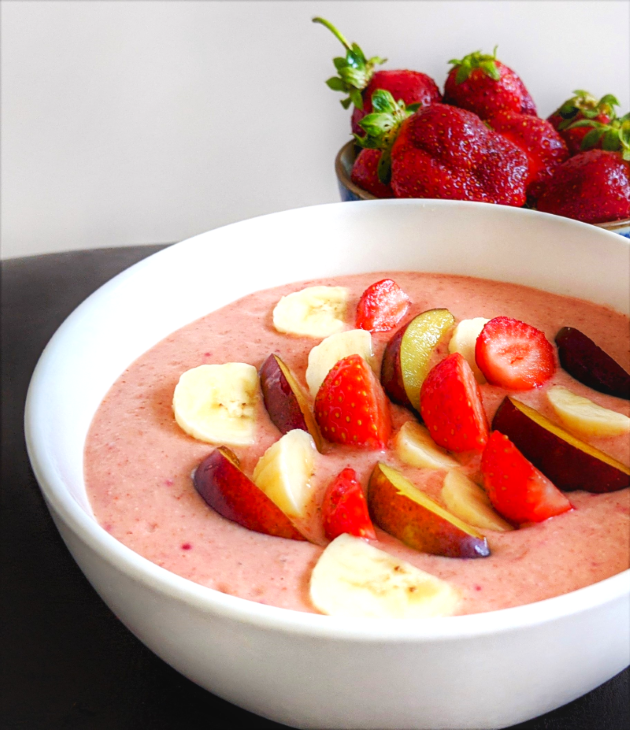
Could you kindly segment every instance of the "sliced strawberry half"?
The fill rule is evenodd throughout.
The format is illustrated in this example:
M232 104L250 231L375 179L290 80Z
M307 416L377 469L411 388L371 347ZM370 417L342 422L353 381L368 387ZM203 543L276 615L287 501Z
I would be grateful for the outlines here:
M420 396L420 412L433 440L440 446L452 451L459 452L476 450L481 451L487 442L488 434L488 423L481 399L479 387L469 364L460 353L453 353L433 367L427 376L422 386Z
M331 540L342 534L347 533L361 538L376 539L375 531L368 512L367 504L364 493L358 480L354 469L347 467L342 470L326 489L321 507L323 523L326 537Z
M376 332L383 332L392 330L401 320L407 312L409 305L409 297L393 279L383 279L369 286L363 293L357 307L356 328Z
M543 333L534 327L521 321L507 317L501 316L489 321L484 327L476 341L475 354L476 363L489 383L511 390L528 390L540 386L552 376L555 370L554 348Z
M391 433L391 421L387 399L378 380L365 360L360 355L350 355L336 363L324 380L315 398L315 416L324 437L333 442L373 450L384 449Z
M540 522L572 509L572 505L564 494L531 463L523 455L505 435L497 431L492 431L482 456L481 469L485 488L493 506L503 517L516 524L531 522Z

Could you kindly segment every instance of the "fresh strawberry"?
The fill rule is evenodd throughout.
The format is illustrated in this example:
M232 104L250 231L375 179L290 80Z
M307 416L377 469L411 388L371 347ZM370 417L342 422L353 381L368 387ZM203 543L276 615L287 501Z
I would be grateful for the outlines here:
M564 102L556 111L549 116L548 120L564 139L571 155L578 154L582 149L581 145L584 138L593 126L589 125L573 126L575 122L587 120L606 125L616 116L614 108L620 104L613 95L607 94L598 101L589 92L582 90L576 90L573 97ZM594 146L601 149L602 143L601 137Z
M395 197L390 185L381 182L378 176L378 166L381 155L381 151L377 149L362 149L355 160L351 173L351 180L359 187L378 198L390 198Z
M449 61L453 66L448 75L445 84L444 102L474 112L483 119L487 119L503 111L507 110L525 114L536 115L536 107L531 96L516 73L496 59L496 47L493 54L483 54L479 51L469 54L462 59Z
M570 158L558 167L551 178L545 185L537 201L538 210L575 219L589 223L598 223L625 219L630 217L630 161L624 160L620 152L594 149L578 154Z
M433 367L428 374L422 386L420 394L420 413L433 439L439 446L455 452L483 450L488 437L488 425L481 398L480 390L470 366L461 354L453 353Z
M544 182L551 177L555 168L569 157L569 152L565 143L560 135L549 122L538 117L509 110L505 110L489 118L489 123L493 129L501 134L518 147L527 155L529 166L529 175L527 181L527 194L529 198L535 199L538 195Z
M371 450L380 450L385 448L391 432L391 421L387 399L378 380L365 360L358 355L350 355L336 363L327 375L318 392L315 401L315 416L324 437L333 442Z
M497 203L519 207L525 203L528 168L527 157L520 149L496 132L492 131L472 112L443 104L434 104L419 110L400 124L398 135L391 148L391 185L397 198L440 198Z
M555 370L554 348L543 333L529 324L508 317L500 316L489 321L482 330L476 341L475 354L476 363L489 383L511 390L527 390L540 386L552 376Z
M401 320L407 312L409 305L409 296L391 279L383 279L369 286L363 293L357 306L356 327L373 332L386 332L394 328Z
M329 29L347 50L345 58L340 57L333 59L338 75L328 79L327 84L333 90L349 94L341 103L346 109L353 103L352 128L353 134L360 134L359 121L367 114L372 112L372 94L378 89L388 90L397 101L401 100L406 105L417 104L427 105L440 100L441 96L435 81L426 74L407 69L375 71L375 66L384 63L386 59L379 57L367 59L357 43L350 44L335 26L323 18L315 17L312 22L320 23Z
M518 525L530 522L540 522L570 510L572 506L568 499L553 483L531 464L506 436L498 431L493 431L483 452L481 462L481 469L484 485L493 506L503 517Z
M354 470L348 467L343 469L329 485L325 492L321 508L325 535L329 540L333 540L341 534L346 533L362 538L376 539L375 531L369 515L365 496Z

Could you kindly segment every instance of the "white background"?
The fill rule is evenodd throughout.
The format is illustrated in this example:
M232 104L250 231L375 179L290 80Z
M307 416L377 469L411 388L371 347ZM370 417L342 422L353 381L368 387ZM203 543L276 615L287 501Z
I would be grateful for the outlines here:
M369 55L388 56L387 68L410 68L430 74L442 88L450 60L479 49L489 52L498 43L498 57L523 78L545 117L578 88L588 89L594 94L615 93L627 112L630 92L630 1L474 0L347 2L221 2L176 0L148 1L2 1L1 171L1 251L3 258L74 249L173 242L233 221L275 211L338 200L332 162L339 147L349 139L349 115L323 81L333 74L332 56L344 54L341 45L324 27L310 23L315 14L328 18Z

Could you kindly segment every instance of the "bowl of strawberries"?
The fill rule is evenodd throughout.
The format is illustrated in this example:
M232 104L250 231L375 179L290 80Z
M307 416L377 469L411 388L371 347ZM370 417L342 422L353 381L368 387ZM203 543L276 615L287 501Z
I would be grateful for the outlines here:
M586 222L630 237L630 113L617 114L618 99L609 93L598 100L587 91L577 90L546 119L538 116L536 104L520 77L491 53L473 52L460 59L451 60L442 95L436 82L426 74L410 70L376 70L383 58L367 58L358 45L350 43L328 20L313 19L329 28L346 48L346 56L334 59L337 75L326 82L331 89L347 94L342 104L353 109L351 123L353 140L344 145L335 159L335 169L342 201L381 198L424 198L466 200L529 208Z

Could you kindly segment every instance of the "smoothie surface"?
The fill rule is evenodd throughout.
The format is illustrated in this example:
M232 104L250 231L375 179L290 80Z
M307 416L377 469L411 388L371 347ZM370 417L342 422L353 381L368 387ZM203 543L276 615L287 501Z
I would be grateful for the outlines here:
M602 306L517 285L466 277L412 272L383 272L296 283L251 294L176 331L138 359L117 380L98 409L90 429L85 448L85 474L88 496L97 520L111 535L150 561L195 582L235 596L283 608L315 612L309 598L309 577L325 543L320 532L318 544L283 539L252 532L216 514L196 493L190 475L214 447L185 434L175 422L172 406L174 389L182 372L205 363L245 362L258 368L271 352L278 352L308 393L304 378L309 350L321 340L275 332L271 314L280 297L311 285L346 286L350 291L346 328L353 329L357 301L367 286L386 277L393 278L412 299L405 321L430 308L448 308L457 320L504 315L521 320L543 331L551 343L561 326L578 327L626 369L630 369L630 329L628 317ZM485 531L492 553L489 558L469 559L447 558L416 552L378 529L374 545L454 584L462 592L459 614L483 612L540 601L598 582L630 567L630 488L604 495L579 491L567 493L574 510L542 522L504 533ZM374 453L326 443L325 453L317 456L310 519L317 538L320 499L330 480L346 466L354 467L364 488L376 461L384 460L438 500L445 472L407 467L390 451ZM630 416L630 402L596 392L576 381L559 368L542 388L510 394L557 422L544 393L552 385L561 385L605 407ZM250 478L258 458L282 435L269 419L260 398L255 445L232 448ZM630 437L589 438L589 443L625 464L630 464ZM507 391L487 384L480 387L489 422ZM471 454L455 455L468 476L477 477L480 457ZM394 332L372 335L378 374L385 345ZM392 405L394 431L414 415L404 408Z

